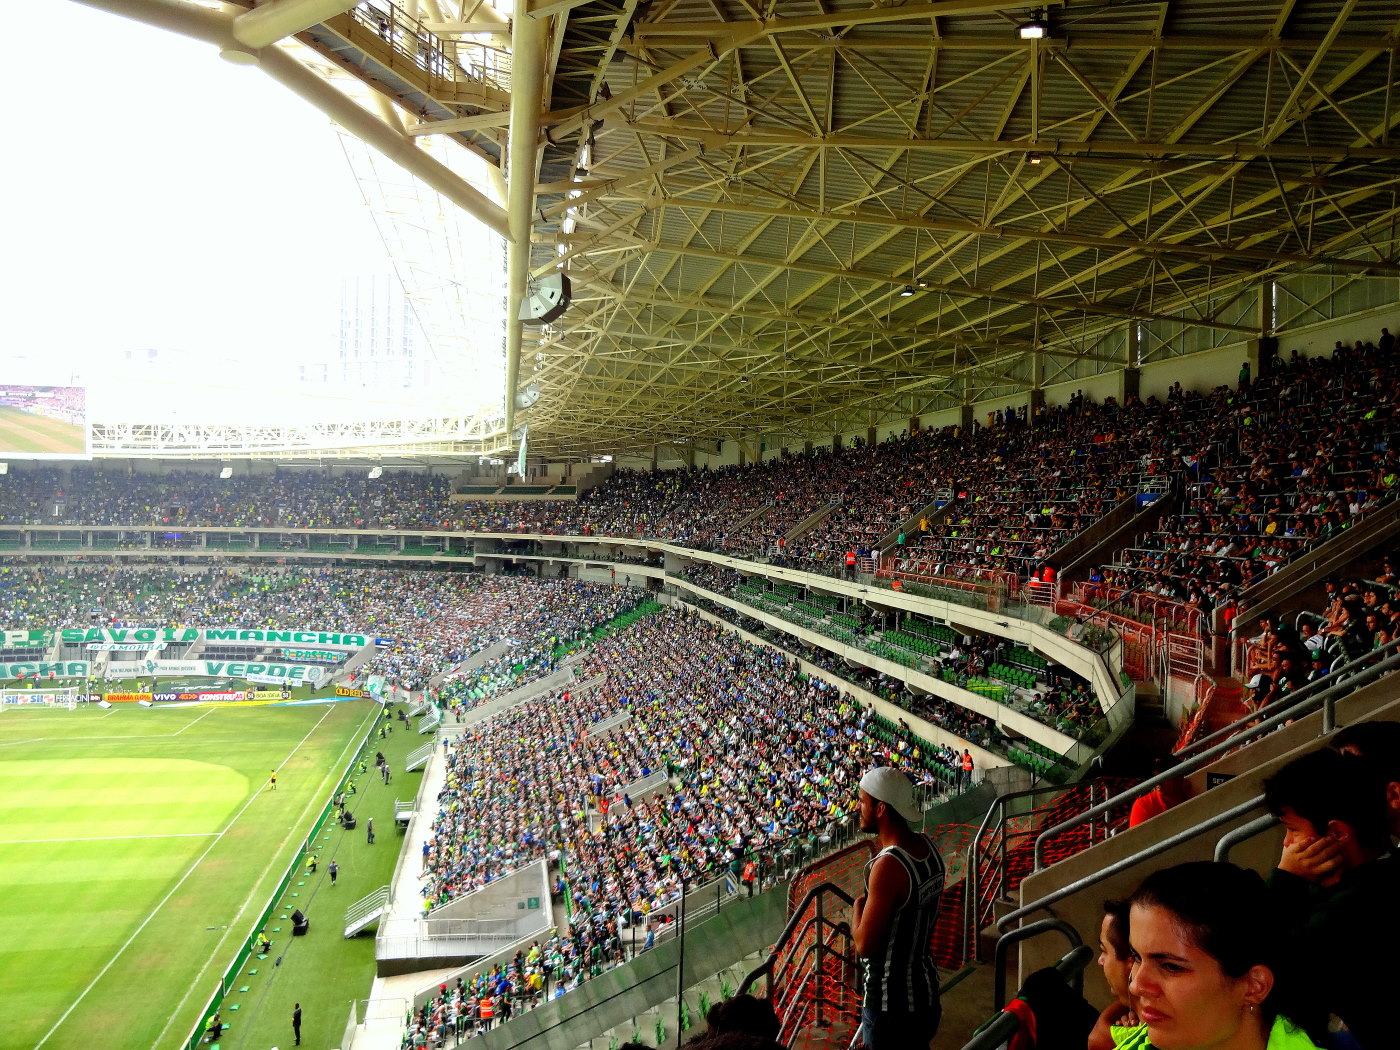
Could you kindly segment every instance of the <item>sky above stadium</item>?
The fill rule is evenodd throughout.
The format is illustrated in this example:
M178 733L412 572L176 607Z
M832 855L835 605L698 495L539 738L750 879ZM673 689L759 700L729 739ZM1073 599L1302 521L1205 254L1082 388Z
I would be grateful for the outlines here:
M390 272L391 264L345 156L340 137L328 119L256 69L228 64L209 46L70 2L16 5L7 11L7 30L20 42L0 67L0 86L9 102L7 162L0 169L4 208L0 293L5 319L4 379L9 382L88 384L96 418L161 418L155 413L129 411L134 388L121 382L127 353L154 350L168 362L135 396L160 397L164 390L190 407L227 410L231 397L206 381L215 373L249 397L232 398L249 406L259 394L273 404L292 361L329 359L336 352L341 285L345 277Z

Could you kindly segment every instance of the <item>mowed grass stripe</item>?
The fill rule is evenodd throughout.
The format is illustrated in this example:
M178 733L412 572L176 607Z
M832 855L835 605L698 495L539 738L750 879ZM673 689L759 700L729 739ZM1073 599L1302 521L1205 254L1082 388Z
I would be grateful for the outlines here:
M82 426L23 411L13 406L0 406L0 450L60 453L83 452L86 446L85 430Z
M191 863L207 843L200 840L185 840L173 850L167 842L146 841L128 844L116 857L108 846L96 844L65 844L41 859L11 863L0 848L0 862L7 874L7 906L16 909L14 919L8 923L17 945L43 945L43 950L61 952L60 965L72 965L70 952L81 948L106 952L98 966L86 970L94 974L148 911L150 898L166 891L175 877ZM99 883L92 880L94 867L103 873ZM62 901L62 908L54 909L54 901Z
M0 1048L87 1048L98 1031L117 1046L150 1047L168 1029L163 1046L178 1046L212 988L305 832L305 814L319 811L348 742L362 732L369 705L357 704L222 711L193 725L201 711L120 710L114 717L94 711L14 713L0 719L0 743L67 728L62 737L24 746L21 761L0 763L0 879L17 893L0 898L0 926L23 933L0 940ZM102 841L27 844L16 839L101 836ZM270 766L280 764L278 792L264 791ZM222 836L167 837L173 828L192 833L223 832ZM190 986L202 970L209 988ZM189 730L173 740L168 734L187 725ZM189 995L179 1018L170 1013Z
M45 775L46 763L32 761L12 762L0 766L0 843L16 839L81 838L98 830L106 837L137 837L202 832L221 828L249 791L248 778L222 766L187 760L151 759L97 759L76 763L60 763L51 769L64 786L52 787L53 777ZM107 810L96 830L90 810L95 799Z

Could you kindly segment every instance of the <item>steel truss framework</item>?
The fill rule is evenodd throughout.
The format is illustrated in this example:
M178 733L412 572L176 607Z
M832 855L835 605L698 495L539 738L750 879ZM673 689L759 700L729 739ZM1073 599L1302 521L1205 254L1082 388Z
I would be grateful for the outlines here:
M199 424L94 424L93 449L104 455L128 457L237 458L280 458L302 456L325 458L376 458L383 455L441 455L462 456L498 454L509 448L502 419L484 420L478 417L439 417L389 421L273 426L219 426Z
M394 66L395 77L363 75L408 114L406 140L441 133L508 167L512 279L565 265L575 288L572 308L548 329L512 329L509 390L537 380L544 395L505 424L530 423L531 451L574 456L645 448L673 440L752 440L764 433L818 438L1039 386L1271 333L1260 287L1319 288L1336 281L1386 281L1400 274L1400 99L1396 94L1400 7L1392 0L1058 0L955 0L873 5L866 0L524 0L501 16L473 0L418 0L413 42L376 37L373 20L340 15L298 37L351 72ZM481 88L483 70L509 70L510 100ZM1017 27L1041 12L1049 35L1024 41Z

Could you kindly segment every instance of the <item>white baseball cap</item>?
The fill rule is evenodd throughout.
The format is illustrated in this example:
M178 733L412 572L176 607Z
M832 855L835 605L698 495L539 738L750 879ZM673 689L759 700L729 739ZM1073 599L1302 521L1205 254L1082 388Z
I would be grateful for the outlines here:
M872 798L890 805L908 824L922 823L924 813L922 808L915 799L914 788L907 776L901 771L892 767L877 767L865 773L858 786Z

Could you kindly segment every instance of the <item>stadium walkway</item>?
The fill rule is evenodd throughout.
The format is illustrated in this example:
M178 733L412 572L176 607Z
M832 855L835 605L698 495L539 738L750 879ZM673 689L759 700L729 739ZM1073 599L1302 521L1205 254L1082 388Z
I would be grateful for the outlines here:
M446 763L442 740L454 737L454 733L439 730L434 737L436 745L425 766L416 798L415 814L406 831L400 862L391 886L388 912L381 920L381 927L398 929L416 925L423 915L420 874L423 848L431 836L438 796L446 782ZM355 1050L397 1050L401 1047L406 1015L416 993L441 981L457 968L451 967L389 977L376 977L373 983L362 1029L355 1036Z

